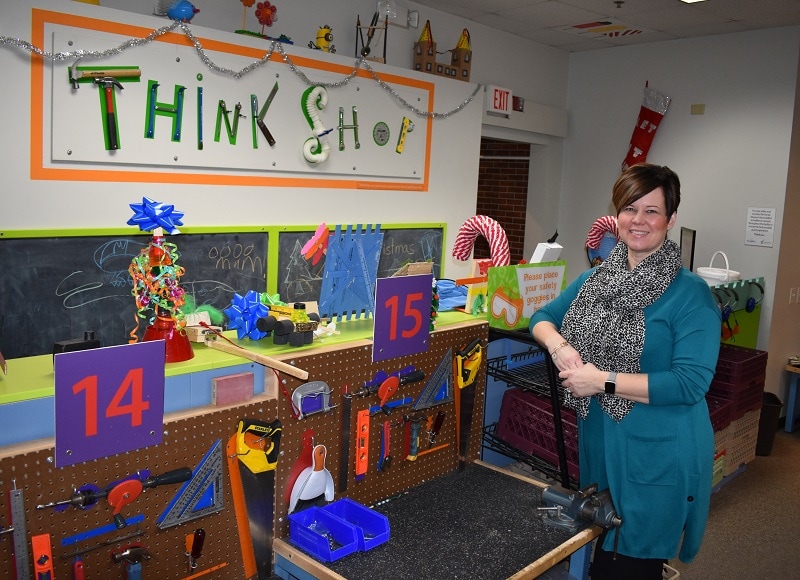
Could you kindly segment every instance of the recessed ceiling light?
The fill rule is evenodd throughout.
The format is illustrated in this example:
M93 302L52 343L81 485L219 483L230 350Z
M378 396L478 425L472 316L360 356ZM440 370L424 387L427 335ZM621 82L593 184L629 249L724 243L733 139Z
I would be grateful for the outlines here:
M682 2L687 3L693 3L705 1L706 0L681 0Z

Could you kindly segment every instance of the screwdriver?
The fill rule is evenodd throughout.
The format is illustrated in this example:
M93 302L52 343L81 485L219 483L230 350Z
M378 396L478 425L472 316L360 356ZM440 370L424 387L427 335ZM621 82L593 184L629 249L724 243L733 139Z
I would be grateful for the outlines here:
M189 557L189 569L190 571L197 568L197 560L201 557L205 536L205 532L203 528L199 528L194 533L194 534L187 537L187 546L188 550L187 554Z
M67 505L71 505L78 508L84 508L95 504L100 499L107 496L108 492L104 491L87 489L88 490L80 490L74 489L72 497L66 500L37 505L35 509L39 510Z
M39 510L69 505L79 508L84 508L95 504L99 500L108 496L110 489L100 490L87 489L81 490L73 489L73 494L69 499L37 505L35 509ZM143 489L156 487L160 485L179 483L184 482L191 478L192 472L190 468L186 467L173 470L159 476L152 476L140 482Z

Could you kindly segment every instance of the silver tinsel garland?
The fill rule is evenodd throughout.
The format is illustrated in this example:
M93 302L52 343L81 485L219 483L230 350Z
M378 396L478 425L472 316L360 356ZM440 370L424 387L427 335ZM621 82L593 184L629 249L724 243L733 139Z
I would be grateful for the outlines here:
M251 63L237 71L220 66L213 62L203 48L201 42L194 36L187 22L174 21L169 25L155 30L143 38L132 38L115 47L100 51L79 50L55 53L47 52L22 39L4 36L0 36L0 45L14 47L37 55L45 60L56 62L89 59L102 59L123 53L127 50L148 44L165 34L180 28L193 45L200 59L209 69L236 79L241 78L268 63L273 53L277 50L291 70L296 75L308 86L322 86L326 88L337 88L345 86L355 77L362 66L368 71L373 80L403 107L421 117L446 118L460 111L472 101L481 89L481 85L477 85L475 89L469 97L452 110L442 113L425 111L415 107L402 98L400 94L382 80L363 56L356 59L353 71L337 82L316 82L308 78L304 72L297 67L279 41L272 41L268 50L262 58Z

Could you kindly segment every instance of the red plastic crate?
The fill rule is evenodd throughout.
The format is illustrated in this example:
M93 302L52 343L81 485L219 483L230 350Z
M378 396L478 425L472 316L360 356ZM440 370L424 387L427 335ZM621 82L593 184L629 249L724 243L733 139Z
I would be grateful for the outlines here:
M730 400L708 394L706 398L713 430L716 432L724 429L729 426L732 420L732 413L733 405Z
M552 405L550 400L537 394L514 387L507 390L504 395L495 434L500 439L519 450L539 458L555 466L559 464ZM568 474L576 480L579 476L577 434L577 419L573 410L561 408L561 410Z
M729 385L721 384L717 382L712 382L709 392L709 395L730 401L732 406L731 411L731 420L735 420L740 418L748 411L760 409L762 402L765 380L763 376L749 382L744 386L736 390L729 389Z
M747 382L760 375L765 373L768 353L764 351L736 346L722 344L720 350L714 380L731 385L737 385Z
M711 383L709 392L715 393L724 398L732 398L738 393L749 390L758 385L764 385L766 377L766 371L762 371L750 377L739 381L735 383L730 383L714 378Z

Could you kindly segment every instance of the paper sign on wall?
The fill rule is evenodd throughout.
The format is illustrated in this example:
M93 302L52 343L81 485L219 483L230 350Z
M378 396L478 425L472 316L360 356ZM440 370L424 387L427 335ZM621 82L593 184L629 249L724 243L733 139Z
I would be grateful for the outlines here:
M534 264L527 264L490 268L488 272L488 319L491 327L503 329L527 328L533 313L558 296L566 285L566 261L557 261Z

